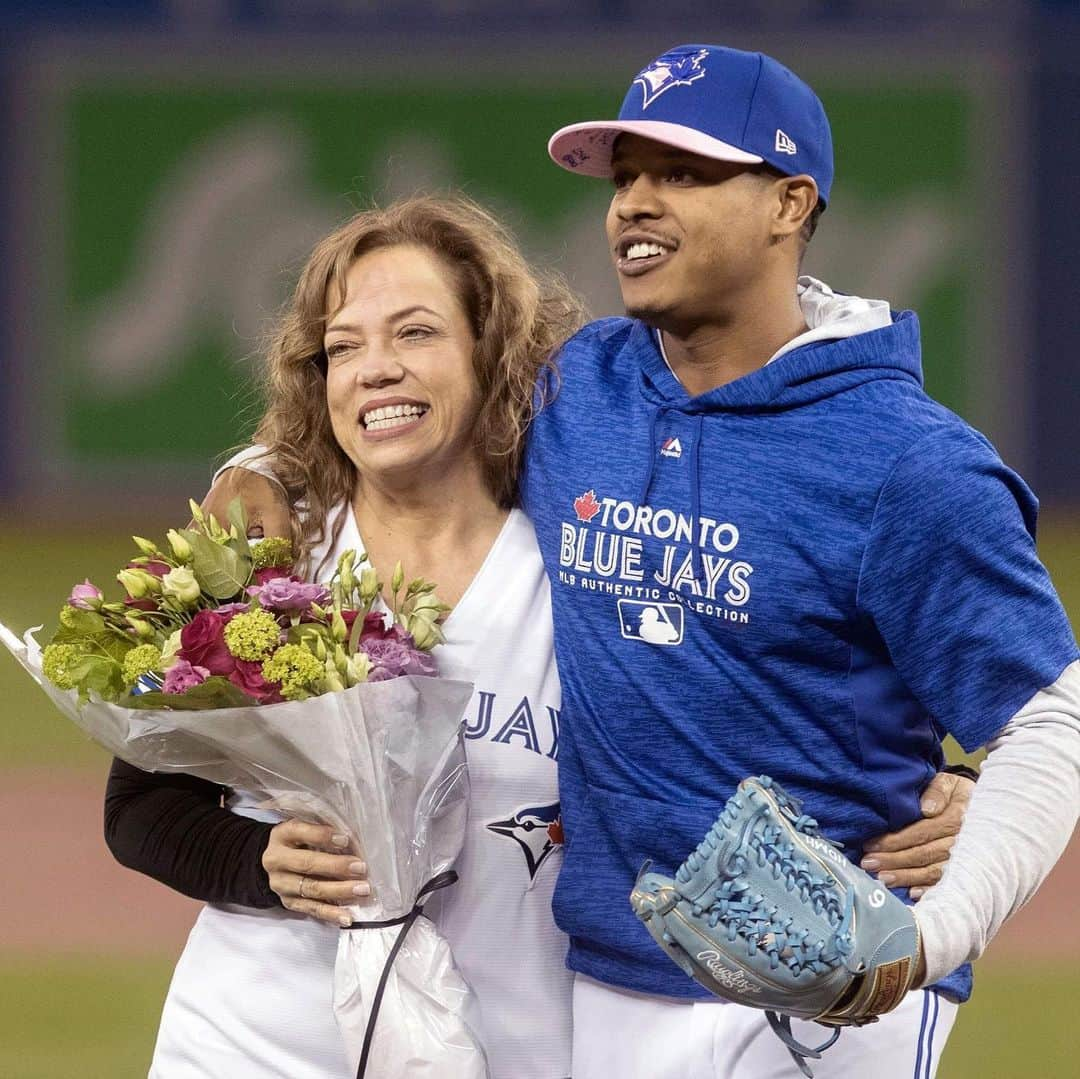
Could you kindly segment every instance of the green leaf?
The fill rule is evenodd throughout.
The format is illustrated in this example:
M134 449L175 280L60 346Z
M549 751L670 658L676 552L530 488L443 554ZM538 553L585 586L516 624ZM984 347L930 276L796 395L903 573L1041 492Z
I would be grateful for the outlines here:
M252 552L247 536L247 518L242 499L236 498L229 503L228 510L229 523L236 529L238 538L230 543L230 547L245 558L252 560Z
M91 690L97 692L104 700L115 701L123 689L122 670L119 663L107 657L98 655L84 655L70 669L71 677L78 687L81 700L85 702Z
M117 662L122 664L124 658L131 649L143 642L132 639L125 639L114 633L105 633L95 638L95 643Z
M242 555L230 547L219 545L207 537L192 530L181 530L181 535L191 544L193 552L192 569L203 591L215 599L228 600L238 595L250 579L251 559Z
M201 710L247 706L257 706L258 702L223 676L213 676L204 682L189 689L184 694L168 694L156 691L139 694L128 694L117 702L122 706L136 709Z
M106 630L106 622L103 616L95 612L72 607L63 615L68 624L61 623L56 635L64 634L68 637L93 637Z
M77 610L73 613L65 616L74 625L68 626L60 624L49 643L76 645L82 652L90 655L103 652L120 664L129 650L139 643L119 630L108 626L105 619L93 612Z

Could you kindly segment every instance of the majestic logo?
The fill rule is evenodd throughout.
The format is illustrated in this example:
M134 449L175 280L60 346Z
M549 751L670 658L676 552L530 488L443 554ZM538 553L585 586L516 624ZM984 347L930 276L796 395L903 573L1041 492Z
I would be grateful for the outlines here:
M671 458L681 458L683 452L680 441L677 437L669 437L664 440L660 449L660 455Z
M499 835L505 836L515 841L522 850L531 880L534 880L540 867L553 851L561 847L564 839L561 818L560 804L556 802L546 805L521 807L508 819L487 823L486 828Z
M791 155L797 154L797 147L794 141L785 133L781 129L777 129L775 136L775 148L776 152Z
M684 627L684 611L680 605L671 603L647 602L619 599L618 604L621 633L624 638L638 640L651 644L668 645L678 645L682 643Z
M706 69L700 65L708 55L708 50L703 49L695 52L688 52L684 50L674 50L661 56L652 64L641 72L634 81L643 87L643 109L647 109L654 100L669 89L678 86L688 86L692 83L705 77Z
M593 519L601 508L601 503L596 500L595 490L591 489L575 499L573 503L578 520L587 523Z

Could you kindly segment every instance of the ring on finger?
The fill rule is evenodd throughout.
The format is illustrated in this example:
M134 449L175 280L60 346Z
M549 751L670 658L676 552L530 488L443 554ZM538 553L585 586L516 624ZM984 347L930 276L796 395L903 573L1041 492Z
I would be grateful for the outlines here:
M307 875L303 875L301 879L298 891L299 898L304 898L306 899L311 897L306 896L304 891L305 885L308 879Z

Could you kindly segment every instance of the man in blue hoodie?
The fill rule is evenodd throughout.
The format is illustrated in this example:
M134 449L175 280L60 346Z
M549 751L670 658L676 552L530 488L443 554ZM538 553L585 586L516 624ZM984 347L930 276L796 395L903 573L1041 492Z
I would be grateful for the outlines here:
M864 842L918 818L920 793L942 760L941 739L949 732L968 750L989 744L988 761L943 880L915 907L924 949L916 990L876 1025L847 1032L815 1067L818 1076L932 1076L959 1002L970 993L970 966L1002 921L1032 895L1068 841L1080 801L1080 661L1068 621L1034 549L1036 500L981 436L922 390L918 319L798 276L803 249L832 193L833 163L829 123L816 94L768 56L692 44L668 51L636 76L616 121L575 124L556 132L548 148L557 165L614 183L606 233L629 317L593 322L562 348L559 394L533 424L522 491L552 582L556 653L563 687L560 784L567 849L555 899L556 920L571 937L569 964L575 971L575 1079L798 1075L782 1044L766 1033L764 1013L712 1001L665 956L635 919L626 898L644 858L669 874L705 834L726 797L744 776L767 772L795 795L853 860L875 869Z

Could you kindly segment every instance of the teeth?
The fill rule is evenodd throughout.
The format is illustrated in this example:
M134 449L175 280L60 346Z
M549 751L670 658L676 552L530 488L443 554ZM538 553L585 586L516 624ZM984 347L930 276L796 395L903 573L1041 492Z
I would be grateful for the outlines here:
M638 242L630 245L626 252L625 259L632 260L660 255L664 253L664 249L658 244L649 242Z
M413 421L415 417L422 415L427 411L426 406L410 404L396 404L398 405L380 407L363 414L362 420L367 430L374 431L402 425Z

